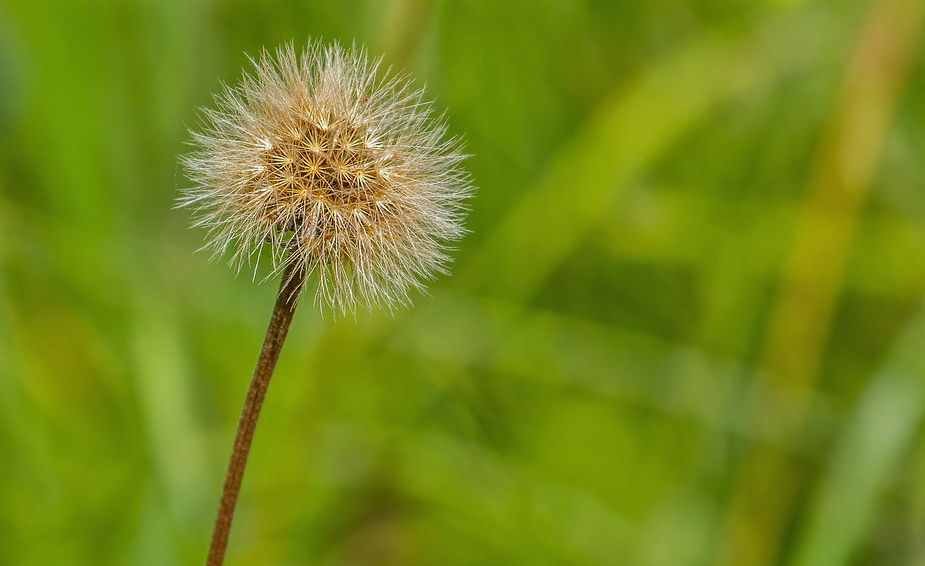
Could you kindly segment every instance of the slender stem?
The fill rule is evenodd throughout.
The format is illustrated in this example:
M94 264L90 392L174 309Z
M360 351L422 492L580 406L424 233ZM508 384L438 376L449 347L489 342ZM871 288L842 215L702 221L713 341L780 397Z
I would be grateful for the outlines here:
M228 469L213 533L206 566L222 566L234 512L246 463L254 432L267 389L284 342L293 316L299 291L304 281L304 272L300 266L291 266L285 271L258 362L253 375L242 412Z

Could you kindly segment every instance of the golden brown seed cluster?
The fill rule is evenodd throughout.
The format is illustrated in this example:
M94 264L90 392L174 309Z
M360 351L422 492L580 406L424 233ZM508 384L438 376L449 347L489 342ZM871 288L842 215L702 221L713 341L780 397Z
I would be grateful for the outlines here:
M192 133L199 149L183 159L194 186L186 191L181 203L196 208L197 224L209 228L208 245L219 255L229 252L236 266L258 257L268 242L275 273L298 262L317 282L316 300L345 312L361 302L365 305L407 303L409 289L422 287L421 280L446 270L446 245L462 236L463 200L471 194L471 185L459 165L463 158L457 141L445 138L446 125L431 117L431 106L402 77L377 78L378 62L370 63L363 50L312 44L298 57L290 46L278 49L275 60L266 53L255 63L256 76L245 76L238 88L228 88L217 99L219 110L204 110L207 122L203 131Z
M263 163L257 166L260 174L254 181L255 194L279 193L276 205L285 210L306 210L309 203L317 203L327 216L336 211L370 217L376 214L376 203L385 191L380 173L384 160L373 152L368 139L356 128L340 126L326 129L302 121L294 127L291 139L281 139L272 144L268 142L263 156ZM294 227L277 227L290 230Z

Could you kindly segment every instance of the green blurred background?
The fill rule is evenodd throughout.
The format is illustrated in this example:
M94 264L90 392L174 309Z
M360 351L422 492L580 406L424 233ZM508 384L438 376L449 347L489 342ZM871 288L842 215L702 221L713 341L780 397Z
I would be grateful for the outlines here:
M185 179L176 162L200 108L262 48L313 37L361 42L425 84L472 156L465 164L479 187L453 269L408 309L334 320L306 303L300 307L260 420L231 539L227 565L750 565L925 564L925 194L925 3L920 0L354 0L335 2L180 0L1 0L0 5L0 565L196 565L203 561L238 415L273 303L275 282L258 285L198 252L204 231L188 229L189 211L172 209Z

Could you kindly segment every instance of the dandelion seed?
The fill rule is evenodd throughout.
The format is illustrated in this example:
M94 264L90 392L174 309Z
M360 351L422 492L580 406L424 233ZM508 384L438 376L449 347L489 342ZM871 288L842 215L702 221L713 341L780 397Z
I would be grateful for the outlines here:
M218 110L205 112L206 125L193 135L197 150L182 159L194 187L185 190L180 202L195 209L196 224L208 229L207 247L217 256L230 252L230 262L237 270L259 258L258 250L268 242L277 249L271 256L273 276L296 266L316 281L315 302L343 312L354 311L359 303L366 307L410 303L409 290L423 288L422 280L446 271L448 245L463 236L463 200L471 194L471 186L459 164L464 158L457 140L447 139L445 122L432 116L432 108L403 76L379 78L380 61L369 62L365 49L313 42L298 56L291 44L278 49L275 58L265 51L254 62L255 73L216 97Z
M408 304L410 290L423 287L422 281L446 270L448 245L462 237L463 201L473 190L460 164L464 157L456 140L446 138L446 123L432 116L431 106L404 76L378 77L380 61L369 62L365 50L312 42L298 57L291 45L279 48L274 59L265 50L254 64L256 72L216 97L218 110L206 110L203 131L192 133L197 150L181 159L194 185L183 192L180 204L194 208L195 226L205 227L213 257L227 255L238 270L252 261L255 275L261 254L269 244L272 275L282 273L282 283L240 420L207 559L207 566L222 564L246 461L261 406L305 281L315 280L315 302L345 312L364 306Z

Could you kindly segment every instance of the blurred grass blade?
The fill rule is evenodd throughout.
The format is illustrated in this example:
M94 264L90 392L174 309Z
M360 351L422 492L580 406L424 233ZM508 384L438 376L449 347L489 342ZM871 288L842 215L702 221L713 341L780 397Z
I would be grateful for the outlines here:
M588 119L584 128L556 157L539 186L528 192L491 237L463 274L468 285L508 296L527 297L552 269L572 250L586 230L600 220L610 201L637 175L690 129L709 115L719 104L773 85L791 74L808 68L831 53L826 43L834 39L834 28L822 12L803 11L773 22L734 41L707 34L679 47L673 54L656 63L636 83L611 95Z
M773 377L797 389L811 389L821 360L835 303L841 289L845 266L853 241L855 228L883 150L883 144L917 47L925 6L921 0L874 0L862 26L841 90L837 104L817 153L806 199L784 270L780 294L772 312L763 364Z
M882 153L884 141L915 52L925 5L919 0L873 0L862 23L836 104L816 156L807 196L786 263L776 303L772 306L761 366L780 387L791 390L808 412L829 332L857 222ZM773 565L796 505L803 474L799 467L776 454L757 449L747 456L735 488L727 533L720 554L720 564ZM772 413L759 406L754 418L765 418ZM770 480L778 484L774 490L765 489Z
M450 293L436 293L431 301L417 308L413 317L390 341L393 348L473 369L487 369L498 375L514 376L545 386L579 388L595 398L616 400L631 406L652 408L664 415L692 420L707 429L720 431L796 453L808 449L815 438L829 434L836 421L832 403L821 394L814 408L813 435L804 434L800 399L758 377L755 371L734 361L708 356L693 348L680 347L646 335L574 317L522 307L515 304ZM752 409L759 405L774 413L775 419L753 420Z
M852 551L860 544L877 507L877 500L908 449L921 418L925 387L925 313L922 312L899 339L893 355L871 381L840 441L822 483L816 504L793 563L797 566L835 566L849 563Z
M176 538L172 530L172 519L170 514L156 494L156 490L152 485L143 501L137 530L129 545L128 556L126 563L131 566L175 566L181 564L174 542Z
M169 511L180 527L191 526L201 508L206 476L203 445L200 430L196 423L188 382L189 374L178 338L181 333L167 315L156 306L165 303L148 298L148 302L138 309L136 326L132 342L139 401L142 407L153 459L163 488L167 494Z
M593 493L562 481L554 482L514 459L506 458L477 444L445 434L430 432L410 438L399 447L405 454L402 461L410 463L399 472L405 489L417 499L439 502L437 509L427 520L429 530L437 526L447 530L461 530L468 540L476 542L477 551L493 558L478 563L548 565L566 564L583 565L610 564L611 557L628 555L636 532L631 524Z

